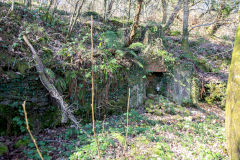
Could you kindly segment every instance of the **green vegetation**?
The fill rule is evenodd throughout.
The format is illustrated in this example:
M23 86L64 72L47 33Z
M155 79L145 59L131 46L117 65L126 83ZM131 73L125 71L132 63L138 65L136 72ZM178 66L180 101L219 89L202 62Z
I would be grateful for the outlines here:
M6 153L8 153L8 149L7 146L0 142L0 156L1 156Z
M159 3L141 0L133 1L99 0L93 1L87 0L73 1L69 2L53 0L46 3L35 0L24 0L24 4L8 0L0 3L0 159L41 159L36 149L37 144L44 159L68 159L73 160L84 159L140 159L162 159L166 160L179 159L233 159L239 156L237 152L239 144L238 132L239 128L231 126L232 122L239 127L237 86L238 80L238 67L229 67L232 60L233 65L237 66L238 38L236 39L233 60L231 56L234 36L232 31L236 29L236 20L237 1L206 1L210 5L199 12L195 5L205 5L205 1L194 2L187 0L171 1L163 0ZM37 143L32 142L28 131L22 106L25 100L30 129ZM225 133L224 122L224 114L227 110L227 137ZM229 68L230 72L228 90L226 89ZM233 114L229 109L232 105L236 106ZM130 112L126 113L129 100ZM130 90L130 96L128 100L128 90Z

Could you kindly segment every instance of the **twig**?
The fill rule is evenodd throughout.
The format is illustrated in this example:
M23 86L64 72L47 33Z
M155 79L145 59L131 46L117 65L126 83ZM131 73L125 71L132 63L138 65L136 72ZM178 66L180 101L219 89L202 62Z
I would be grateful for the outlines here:
M124 150L126 150L127 145L128 131L128 127L129 123L128 125L129 121L129 110L130 96L130 87L129 90L128 100L127 109L127 127L126 125L127 128L126 133L126 137Z
M189 31L189 32L196 28L204 26L208 26L213 24L217 22L216 21L209 23L205 24L201 24L196 26L193 26Z
M29 133L32 140L35 145L37 151L41 159L42 160L44 160L40 151L37 144L35 139L32 134L29 127L28 121L27 114L25 106L26 105L26 101L24 101L22 105L24 111L26 126L27 130Z
M94 138L95 138L98 151L98 157L100 160L100 151L97 137L96 136L95 127L94 112L94 73L93 69L94 65L93 52L93 17L91 14L91 55L92 71L92 102L91 106L92 110L92 118L93 128Z

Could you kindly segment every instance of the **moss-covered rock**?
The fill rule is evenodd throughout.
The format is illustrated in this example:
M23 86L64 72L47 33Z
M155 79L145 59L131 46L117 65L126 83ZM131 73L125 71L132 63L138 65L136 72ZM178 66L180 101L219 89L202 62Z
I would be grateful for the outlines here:
M145 101L145 105L148 109L148 107L152 109L153 109L153 107L154 101L152 99L148 99Z
M8 147L4 144L0 142L0 156L2 156L4 154L8 153Z
M204 98L207 103L213 105L211 104L216 104L221 107L223 108L225 107L226 97L226 84L224 82L220 83L208 82L210 83L205 84L206 93L206 97Z

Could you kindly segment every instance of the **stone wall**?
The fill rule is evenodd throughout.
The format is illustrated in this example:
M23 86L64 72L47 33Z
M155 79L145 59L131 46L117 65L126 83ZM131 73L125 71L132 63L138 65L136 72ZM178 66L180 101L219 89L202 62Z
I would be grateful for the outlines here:
M58 108L53 106L50 99L49 94L40 81L37 73L32 72L24 76L16 74L9 79L5 79L1 78L0 81L0 134L20 134L21 128L25 127L24 121L22 106L21 104L26 100L26 107L31 127L35 133L44 128L49 127L53 127L59 124L60 120L58 118L59 113Z

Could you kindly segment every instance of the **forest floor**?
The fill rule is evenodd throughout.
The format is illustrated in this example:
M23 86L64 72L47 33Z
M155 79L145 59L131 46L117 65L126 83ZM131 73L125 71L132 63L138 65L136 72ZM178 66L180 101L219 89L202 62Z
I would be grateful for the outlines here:
M189 160L212 159L228 159L225 140L224 117L224 111L218 107L204 103L201 103L195 108L190 107L178 106L169 110L161 106L157 114L153 114L147 113L143 106L137 109L132 109L129 115L129 126L127 142L127 146L125 149L126 136L126 114L115 115L105 119L106 120L96 122L96 130L101 152L102 159L170 159ZM38 143L40 149L45 159L61 160L68 159L97 159L97 148L92 131L92 123L81 126L89 135L83 134L83 132L67 126L63 126L55 128L48 128L38 133L33 133ZM6 35L0 34L0 41L4 42L2 46L7 54L22 57L26 57L26 51L22 42L18 38L21 32L25 29L21 23L25 22L29 22L29 27L25 30L33 31L29 34L33 40L35 36L33 29L34 27L40 38L42 36L41 41L52 42L52 43L40 42L44 44L41 48L45 45L55 53L65 46L65 39L62 43L56 35L61 35L59 30L65 27L46 27L43 22L35 12L25 12L29 16L10 16L10 18L3 21L5 26L1 28L7 30ZM220 39L215 37L211 42L209 37L202 37L202 35L190 38L191 51L199 58L201 63L205 64L203 68L204 72L199 73L206 81L217 80L227 81L227 71L231 58L232 38L228 44L226 39ZM0 160L4 159L39 159L34 145L26 132L24 135L13 137L0 136L0 141L8 146L8 153L1 157ZM168 36L169 49L169 53L173 53L177 56L181 55L180 50L180 37L172 36ZM21 15L24 10L20 8L16 10L16 14ZM1 11L7 11L6 7L2 6ZM9 45L16 49L7 49ZM85 34L84 27L82 27L83 36ZM36 17L35 23L33 23L34 17ZM11 29L13 25L15 30ZM32 42L38 43L38 40ZM85 50L88 52L89 48Z
M224 125L224 111L216 107L205 104L200 104L197 108L181 107L176 108L170 112L164 111L164 109L160 110L161 115L156 115L144 112L144 109L132 110L129 114L129 126L127 143L127 147L125 151L126 117L126 113L121 115L113 116L102 121L96 121L96 130L101 152L102 159L174 159L227 159ZM77 159L93 159L97 158L97 147L92 135L90 138L85 134L72 128L61 127L54 129L46 129L38 135L35 136L40 147L42 153L46 159ZM30 140L29 136L26 134L25 136L17 137L10 139L5 138L5 144L9 143L9 154L2 158L5 159L37 159L38 155L33 144ZM15 149L13 144L20 139L24 144L24 140L29 145ZM92 124L86 124L83 128L90 136L92 133Z

